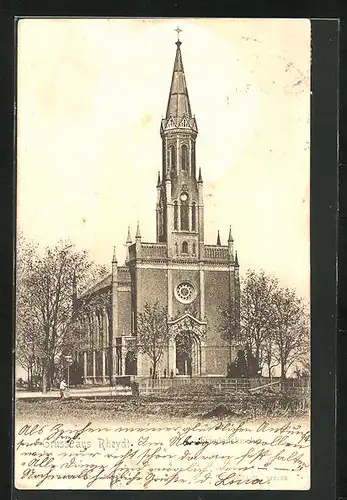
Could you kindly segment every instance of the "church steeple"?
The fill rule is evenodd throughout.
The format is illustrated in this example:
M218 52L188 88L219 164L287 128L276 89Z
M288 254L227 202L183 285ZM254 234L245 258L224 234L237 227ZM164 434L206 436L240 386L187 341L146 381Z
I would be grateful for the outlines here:
M202 257L204 235L203 224L203 186L200 172L198 181L196 174L196 140L198 132L195 118L192 114L182 56L181 48L182 42L178 39L176 43L176 50L170 89L165 116L162 120L160 133L162 140L162 166L161 185L157 184L157 242L167 242L169 256L190 255L197 258ZM178 34L182 31L177 27Z

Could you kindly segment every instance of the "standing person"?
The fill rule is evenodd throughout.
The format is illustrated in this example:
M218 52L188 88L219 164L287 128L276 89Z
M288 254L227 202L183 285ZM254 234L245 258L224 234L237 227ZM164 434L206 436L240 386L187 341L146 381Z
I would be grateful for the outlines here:
M67 385L64 379L63 379L60 384L60 399L65 399L66 396L65 391L67 387Z

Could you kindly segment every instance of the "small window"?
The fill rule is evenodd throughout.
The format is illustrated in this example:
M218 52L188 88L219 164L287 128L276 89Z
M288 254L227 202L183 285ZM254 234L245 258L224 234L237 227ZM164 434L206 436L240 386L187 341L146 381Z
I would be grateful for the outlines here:
M192 255L195 256L196 254L196 245L194 242L192 245Z
M182 244L182 254L188 254L188 242L184 241Z
M181 226L181 230L184 231L189 231L189 202L187 197L183 198L182 199L183 194L181 197L181 214L180 212L181 218L181 222L180 220Z

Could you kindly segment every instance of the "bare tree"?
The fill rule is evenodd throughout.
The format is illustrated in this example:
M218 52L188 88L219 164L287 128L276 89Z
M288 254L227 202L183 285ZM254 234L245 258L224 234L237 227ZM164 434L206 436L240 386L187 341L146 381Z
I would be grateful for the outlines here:
M38 330L38 325L31 313L31 309L26 299L26 284L30 274L30 266L32 259L36 256L37 247L34 243L27 239L20 233L17 237L16 281L16 354L16 362L27 371L29 385L31 384L34 377L40 374L41 370L40 360L42 356L42 352L40 350L40 346L36 341Z
M230 348L229 351L229 363L233 362L234 349L235 345L236 345L242 341L240 334L240 322L239 301L234 298L232 298L229 302L227 309L220 308L221 320L219 325L219 329L221 336L228 344Z
M305 305L302 299L297 296L295 291L287 288L283 288L276 291L273 297L273 303L274 311L273 322L274 330L273 341L275 349L274 356L281 368L281 378L285 379L287 375L289 368L295 363L306 358L309 352L309 326L308 313Z
M262 367L265 361L264 356L265 352L263 348L265 346L271 347L271 339L273 324L273 318L272 297L275 291L278 287L278 281L274 276L266 274L263 270L258 274L253 270L248 270L242 284L241 297L241 330L242 340L245 346L250 349L254 356L259 367ZM271 352L267 352L268 357Z
M137 348L138 352L145 354L150 358L152 366L152 378L156 378L157 367L163 355L165 349L168 347L169 335L167 324L167 312L166 308L161 308L158 301L152 305L146 302L142 312L137 313L137 331L138 339Z
M48 247L41 253L24 239L19 239L17 247L16 320L16 343L20 361L26 358L26 342L30 346L32 354L41 366L43 390L51 386L54 378L57 359L62 351L64 344L74 338L74 332L76 328L76 310L74 306L75 286L78 282L80 292L105 274L105 269L97 266L89 260L87 252L78 252L69 241L60 241L53 247Z
M266 366L269 378L272 378L273 374L273 370L279 365L279 363L275 355L276 348L274 342L274 327L273 322L268 330L267 334L264 339L261 349L261 357L264 366Z
M228 309L221 311L222 317L220 329L224 338L228 339L246 352L249 356L253 355L258 368L267 367L270 378L275 367L280 365L283 379L295 361L303 366L309 366L309 338L308 315L303 301L297 297L295 290L280 287L277 278L262 271L258 273L253 270L248 270L245 278L242 282L240 308L241 331L239 337L235 334L237 330L237 319L234 304L230 304Z

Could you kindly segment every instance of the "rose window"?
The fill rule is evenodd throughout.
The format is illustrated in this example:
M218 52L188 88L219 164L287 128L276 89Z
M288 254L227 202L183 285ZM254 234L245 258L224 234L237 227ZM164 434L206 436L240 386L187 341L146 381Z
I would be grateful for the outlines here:
M195 290L192 284L188 282L184 282L179 284L176 288L176 297L179 301L184 303L188 303L192 302L195 298L196 294Z

